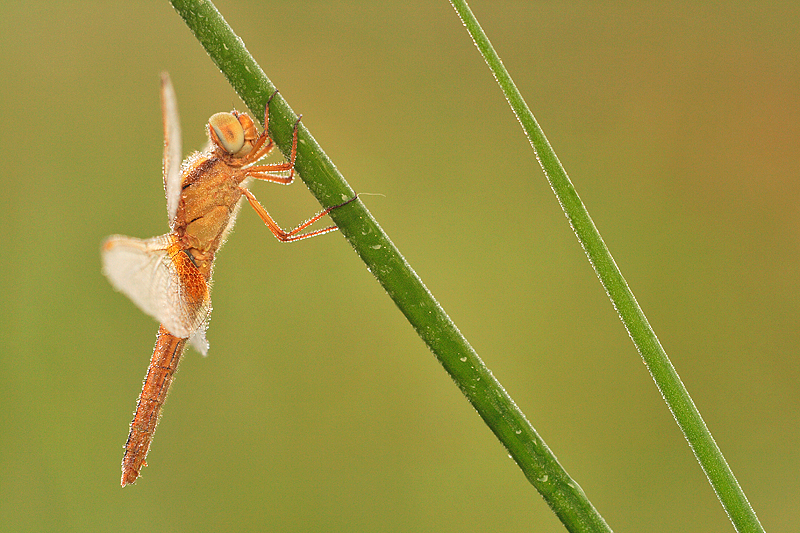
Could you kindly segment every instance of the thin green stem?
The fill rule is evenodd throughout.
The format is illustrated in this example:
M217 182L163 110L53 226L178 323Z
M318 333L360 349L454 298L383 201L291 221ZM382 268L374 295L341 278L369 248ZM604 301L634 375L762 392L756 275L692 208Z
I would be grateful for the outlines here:
M504 389L492 374L361 202L356 201L332 212L331 216L347 239L489 427L503 444L531 483L535 486L569 530L575 532L604 532L610 530L575 481L571 479ZM261 116L268 98L274 91L274 87L209 0L172 0L172 4L243 100L256 116ZM300 142L296 165L300 175L312 192L324 206L337 205L355 194L304 126L299 131ZM270 132L285 154L291 144L291 133L296 117L279 94L270 105Z
M688 393L627 284L555 153L465 0L450 0L500 86L531 144L549 182L600 280L648 369L734 526L738 532L764 532L761 524Z

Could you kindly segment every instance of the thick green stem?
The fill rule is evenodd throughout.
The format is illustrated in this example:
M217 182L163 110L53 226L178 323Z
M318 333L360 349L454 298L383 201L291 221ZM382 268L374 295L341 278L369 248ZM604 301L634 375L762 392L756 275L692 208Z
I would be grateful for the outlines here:
M361 202L356 201L332 212L331 216L350 243L487 424L503 444L526 475L571 532L601 532L610 530L575 481L571 479L513 401L492 374ZM243 100L256 116L261 116L268 98L274 91L274 87L209 0L172 0L172 4ZM299 133L300 142L296 166L301 177L324 206L336 205L354 196L352 190L307 130L301 125ZM296 117L279 94L270 104L270 132L285 154L291 143L291 133Z
M685 436L734 526L740 532L763 532L762 526L674 368L627 284L555 153L472 12L464 0L450 0L499 84L530 142L549 182L600 280L641 356Z

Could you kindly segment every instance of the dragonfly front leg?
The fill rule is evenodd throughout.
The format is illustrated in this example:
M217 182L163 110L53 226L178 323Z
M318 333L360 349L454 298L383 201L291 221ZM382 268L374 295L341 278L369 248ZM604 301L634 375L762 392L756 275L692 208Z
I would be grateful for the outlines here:
M282 184L291 184L294 179L294 168L297 154L298 134L298 128L302 115L297 120L294 126L292 148L289 160L283 163L261 165L257 165L246 167L246 176L257 179ZM289 176L280 176L271 173L289 170ZM262 148L262 155L253 159L256 161L265 156L267 152ZM270 138L269 145L270 150L273 145L273 141ZM266 128L264 132L266 135Z

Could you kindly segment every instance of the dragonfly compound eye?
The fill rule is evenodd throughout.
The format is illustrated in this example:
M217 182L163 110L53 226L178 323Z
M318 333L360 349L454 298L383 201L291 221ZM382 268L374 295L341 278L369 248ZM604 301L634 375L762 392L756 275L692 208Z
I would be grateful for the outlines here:
M218 138L220 145L230 154L236 154L243 148L245 140L244 130L238 119L233 114L226 112L221 112L212 116L209 120L209 124Z

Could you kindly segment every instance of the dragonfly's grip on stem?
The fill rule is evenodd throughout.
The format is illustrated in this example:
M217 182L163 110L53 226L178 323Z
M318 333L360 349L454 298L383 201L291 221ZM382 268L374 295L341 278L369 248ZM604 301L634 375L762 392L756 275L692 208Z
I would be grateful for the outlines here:
M137 405L136 411L130 426L130 432L125 448L125 453L122 464L122 486L132 483L138 478L141 468L147 465L145 461L160 415L161 409L165 400L175 372L186 347L186 340L172 335L162 326L160 326L154 351Z

